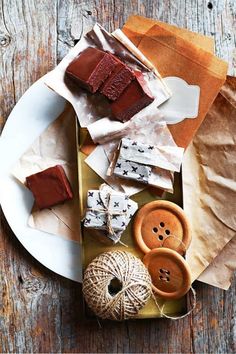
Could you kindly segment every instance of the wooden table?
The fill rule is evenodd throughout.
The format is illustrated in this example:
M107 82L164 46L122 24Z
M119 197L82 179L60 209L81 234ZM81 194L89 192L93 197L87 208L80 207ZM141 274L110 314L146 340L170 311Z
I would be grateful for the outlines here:
M96 323L83 323L81 319L81 286L54 274L35 261L19 243L1 213L0 238L0 352L109 352L208 353L236 353L236 292L235 281L227 292L199 283L195 285L198 295L198 303L194 313L187 318L178 321L162 320L153 320L131 321L123 323L103 323L101 329ZM21 96L32 83L55 66L73 45L74 39L79 37L96 20L110 30L121 26L130 14L136 13L155 18L215 37L217 55L229 61L229 74L236 75L235 45L236 39L236 0L214 0L210 2L203 0L170 0L140 1L102 0L98 1L60 0L1 0L0 5L0 51L1 55L0 68L1 82L0 127L2 127L11 110Z

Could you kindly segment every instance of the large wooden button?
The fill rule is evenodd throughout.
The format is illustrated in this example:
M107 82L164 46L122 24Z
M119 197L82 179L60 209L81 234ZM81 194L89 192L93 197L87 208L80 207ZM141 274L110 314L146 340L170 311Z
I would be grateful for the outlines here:
M143 261L149 272L152 279L153 291L160 296L164 298L171 299L177 299L183 297L189 290L191 286L191 274L190 269L185 259L176 252L170 249L162 247L163 248L154 249L145 255Z
M191 236L189 223L183 210L177 205L169 201L157 200L149 203L143 206L138 212L135 218L134 227L134 236L137 243L142 252L147 253L151 250L156 248L163 247L170 248L183 255L189 246L191 241Z

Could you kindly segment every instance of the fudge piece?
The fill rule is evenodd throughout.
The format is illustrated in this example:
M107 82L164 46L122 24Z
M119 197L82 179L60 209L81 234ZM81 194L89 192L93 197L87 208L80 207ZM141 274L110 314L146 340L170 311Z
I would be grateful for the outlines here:
M96 48L90 47L81 52L79 56L72 61L69 65L66 70L66 74L71 78L81 87L87 89L90 93L95 93L101 85L107 78L117 64L116 61L112 55Z
M130 70L128 66L123 63L117 58L113 56L117 63L114 69L101 87L100 92L109 99L113 101L117 99L121 94L124 90L134 78L134 73Z
M45 209L72 199L73 197L72 191L69 182L62 166L56 165L45 170L41 172L26 177L26 186L30 189L34 196L36 205L40 210Z
M117 100L111 103L111 109L114 116L117 119L124 122L127 121L149 104L153 102L154 99L149 89L144 77L142 73L138 71L135 71L135 78L126 88Z

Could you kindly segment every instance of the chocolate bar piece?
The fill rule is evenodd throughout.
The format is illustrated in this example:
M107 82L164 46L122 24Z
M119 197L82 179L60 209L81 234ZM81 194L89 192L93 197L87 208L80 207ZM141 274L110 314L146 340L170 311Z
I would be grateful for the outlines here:
M104 82L115 67L117 63L111 54L105 52L96 48L89 47L82 52L80 54L77 58L70 63L66 70L66 74L76 82L80 87L87 89L90 93L95 93L101 85Z
M133 72L128 68L128 66L123 63L117 58L113 56L117 63L115 69L113 70L100 89L100 92L109 99L113 101L117 99L129 84L134 78L135 77Z
M30 189L34 196L36 205L40 210L45 209L72 199L73 197L72 191L68 180L62 166L56 165L45 170L41 172L26 177L26 186Z
M154 100L143 75L141 72L135 71L135 79L130 83L117 100L111 103L111 109L114 116L117 119L124 122L130 119L137 113L154 101Z

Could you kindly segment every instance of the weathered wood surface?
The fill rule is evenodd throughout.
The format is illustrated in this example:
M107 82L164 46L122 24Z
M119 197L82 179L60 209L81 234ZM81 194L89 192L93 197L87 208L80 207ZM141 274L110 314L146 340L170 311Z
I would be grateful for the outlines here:
M236 353L236 293L235 280L229 291L225 292L200 283L196 284L199 304L192 315L180 321L156 320L131 321L124 323L103 323L101 330L96 323L83 323L80 317L81 309L81 286L54 274L36 262L23 248L13 234L1 213L0 238L0 352L31 352L118 352L199 353ZM73 40L79 37L83 31L96 21L102 24L110 31L122 25L129 15L136 13L155 18L215 37L217 55L229 61L229 74L236 75L236 0L214 0L210 2L203 0L193 0L117 1L100 0L95 1L63 0L1 0L0 5L0 86L0 127L2 127L11 110L19 98L34 81L55 66L73 44Z

